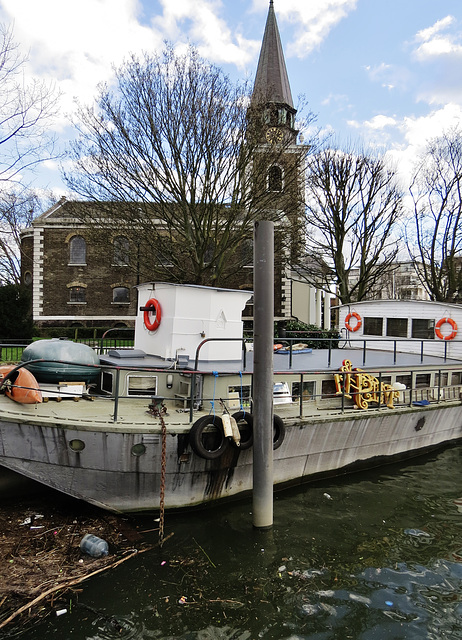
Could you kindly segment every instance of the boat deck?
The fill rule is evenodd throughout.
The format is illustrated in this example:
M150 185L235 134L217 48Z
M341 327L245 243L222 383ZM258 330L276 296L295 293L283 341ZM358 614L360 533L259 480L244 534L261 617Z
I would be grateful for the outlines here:
M3 420L21 423L49 424L55 422L64 428L71 428L78 425L79 429L158 432L160 428L160 421L149 412L150 396L138 397L132 395L120 397L116 400L108 395L89 395L77 398L66 398L63 392L64 399L50 398L48 402L28 405L19 404L0 394L0 412ZM333 350L314 350L310 353L292 353L292 363L289 354L274 354L274 371L278 381L290 380L327 379L333 381L333 373L338 372L344 360L351 360L353 367L363 368L373 372L376 368L385 376L388 372L403 373L454 370L462 371L462 363L433 356L425 356L422 361L420 354L370 350L366 354L366 365L363 364L364 352L359 349L337 349ZM305 420L320 418L331 419L345 413L364 415L364 411L353 406L351 401L345 402L336 394L327 399L320 397L290 397L287 403L275 403L274 411L286 420L295 421L301 417ZM172 368L172 363L153 356L133 357L127 350L122 357L109 354L101 357L102 364L110 368L136 369L144 372L148 369L163 373L191 374L193 369L186 367L180 371ZM432 403L443 401L460 401L460 384L440 389L436 387L407 391L396 403L396 411L408 410L414 401L427 400ZM185 396L184 404L174 397L164 399L168 414L164 417L167 426L179 432L187 432L191 424L191 415L187 402L190 396ZM237 362L231 369L229 363L200 363L198 373L214 375L225 378L224 384L226 388L226 375L253 372L253 352L246 353L246 367ZM220 416L224 409L219 401L203 398L200 410L194 409L192 419L193 423L201 416L215 412ZM372 407L367 411L391 411L384 406ZM239 410L239 406L229 407L231 413Z

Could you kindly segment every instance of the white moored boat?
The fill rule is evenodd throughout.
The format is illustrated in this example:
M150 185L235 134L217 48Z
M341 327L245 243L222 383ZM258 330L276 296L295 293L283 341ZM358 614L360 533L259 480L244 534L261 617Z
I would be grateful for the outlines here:
M253 443L252 388L253 352L244 344L241 314L251 292L157 283L138 286L140 309L136 322L134 348L111 351L84 362L72 362L72 343L64 342L66 357L48 356L48 341L38 341L24 351L23 364L36 376L43 402L20 404L4 394L0 395L0 465L70 495L115 512L136 512L159 509L162 479L165 508L185 508L244 494L252 489L252 447ZM349 331L349 340L332 341L332 349L290 349L290 340L274 356L274 483L279 486L298 483L311 478L384 463L398 457L408 457L462 438L462 360L448 353L448 341L437 337L412 339L410 349L402 336L388 343L383 336L360 335L360 341L353 341L359 331ZM359 321L348 308L341 309L341 320L353 329ZM435 327L442 309L429 306L434 313ZM80 382L72 373L72 365L79 365ZM454 352L458 342L456 334L450 344ZM386 319L386 305L381 305L381 317ZM82 367L92 374L82 375Z

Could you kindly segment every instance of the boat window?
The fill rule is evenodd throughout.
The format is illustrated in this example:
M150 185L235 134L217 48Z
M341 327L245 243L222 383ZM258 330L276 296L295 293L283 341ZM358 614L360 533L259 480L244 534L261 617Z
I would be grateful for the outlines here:
M405 388L411 388L412 379L410 374L406 375L397 375L396 378L396 382L403 384L407 387Z
M240 404L247 409L250 405L251 389L250 385L244 385L242 386L238 385L233 386L228 386L228 394L238 393L238 397L240 400Z
M128 395L132 395L147 396L156 395L157 385L157 376L153 376L131 375L127 376L128 391Z
M435 385L440 386L447 386L448 384L448 373L446 372L437 372L435 375Z
M412 319L412 331L411 336L412 338L427 339L434 339L435 336L434 331L435 327L435 323L434 319L422 319Z
M364 317L364 326L363 335L368 335L383 336L383 318L377 317Z
M336 397L337 393L336 394L336 389L335 380L333 379L329 379L327 380L323 380L322 383L322 398L327 398Z
M408 330L408 318L387 318L386 331L386 335L389 337L402 337L406 338Z
M428 387L430 386L431 378L431 374L417 374L416 376L416 380L415 384L416 388L424 387Z
M102 391L108 393L112 393L113 389L113 375L112 373L107 371L103 371L102 374L101 381L101 385Z
M452 372L451 384L454 385L460 385L462 380L462 372L454 372L453 374Z
M304 381L302 391L304 400L309 400L313 398L315 394L315 381ZM298 381L292 383L292 397L294 401L298 400L300 396L300 382Z

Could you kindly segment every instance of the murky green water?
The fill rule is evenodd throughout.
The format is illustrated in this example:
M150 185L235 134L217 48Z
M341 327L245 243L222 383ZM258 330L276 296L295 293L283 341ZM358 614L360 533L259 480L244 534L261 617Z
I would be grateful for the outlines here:
M26 633L28 640L48 639L105 640L120 638L172 640L341 639L381 640L462 638L462 446L458 446L404 465L389 466L378 471L310 485L275 495L274 528L267 534L252 530L251 500L191 514L167 517L166 530L175 534L160 551L150 551L82 585L83 589L67 614L53 618ZM146 529L153 521L145 520Z

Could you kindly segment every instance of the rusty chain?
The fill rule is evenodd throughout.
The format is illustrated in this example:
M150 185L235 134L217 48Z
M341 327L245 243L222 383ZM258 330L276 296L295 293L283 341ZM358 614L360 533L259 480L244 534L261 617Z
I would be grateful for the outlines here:
M160 489L159 512L159 546L162 547L164 540L165 501L165 489L166 467L166 455L167 433L167 428L163 416L167 414L166 406L162 403L160 405L154 402L148 406L150 407L148 413L159 418L161 425L161 466Z
M159 417L161 424L162 443L161 462L160 496L159 534L159 542L161 547L163 545L164 537L164 527L165 505L165 487L166 465L166 451L167 431L164 419L162 413L160 413Z

